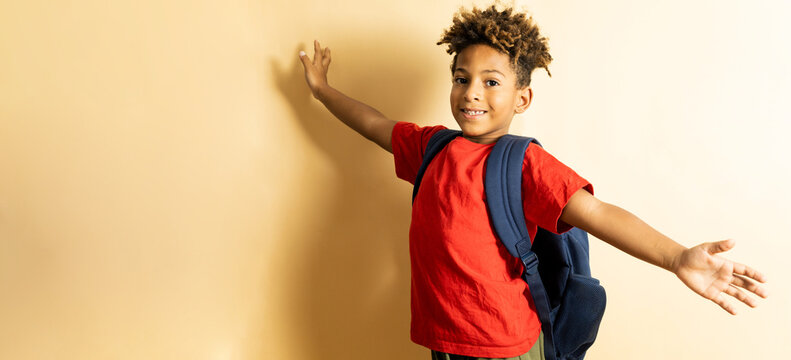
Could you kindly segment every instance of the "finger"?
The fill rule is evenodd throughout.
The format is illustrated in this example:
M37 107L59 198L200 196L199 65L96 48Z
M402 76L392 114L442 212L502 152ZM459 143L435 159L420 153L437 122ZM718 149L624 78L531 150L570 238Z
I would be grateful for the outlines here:
M734 273L737 274L746 276L762 283L766 283L766 277L765 275L750 267L743 264L738 263L734 263Z
M731 249L735 246L735 241L731 239L720 241L708 244L707 250L710 254L714 254L723 252L727 251Z
M324 67L327 67L330 63L331 62L330 49L327 47L324 52L323 59L322 63Z
M322 59L322 51L319 43L318 40L314 40L314 64L318 65L319 64L321 63Z
M716 298L712 299L712 301L719 305L722 308L726 311L733 315L737 314L733 306L733 305L728 302L722 292Z
M734 286L745 289L765 299L768 295L766 289L752 281L739 275L734 275L731 284Z
M738 300L744 303L753 308L758 305L755 299L749 296L744 292L733 286L729 286L725 291L728 295L735 297Z
M307 70L308 67L311 63L310 59L304 51L300 51L299 53L299 57L305 69Z

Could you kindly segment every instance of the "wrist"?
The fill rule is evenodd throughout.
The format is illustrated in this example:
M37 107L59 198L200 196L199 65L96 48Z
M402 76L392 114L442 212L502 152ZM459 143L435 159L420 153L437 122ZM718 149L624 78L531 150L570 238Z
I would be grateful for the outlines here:
M326 96L327 93L330 88L330 86L326 83L323 84L318 86L314 89L313 94L316 99L323 103L325 102Z
M674 250L671 255L666 262L665 268L672 273L677 274L685 252L687 248L679 244Z

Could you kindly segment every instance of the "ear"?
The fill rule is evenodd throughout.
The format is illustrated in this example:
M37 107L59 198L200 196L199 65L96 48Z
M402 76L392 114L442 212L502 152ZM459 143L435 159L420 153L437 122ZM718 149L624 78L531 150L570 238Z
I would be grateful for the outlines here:
M532 100L533 95L532 88L527 85L525 88L517 90L517 99L515 111L516 113L520 114L526 111L530 104Z

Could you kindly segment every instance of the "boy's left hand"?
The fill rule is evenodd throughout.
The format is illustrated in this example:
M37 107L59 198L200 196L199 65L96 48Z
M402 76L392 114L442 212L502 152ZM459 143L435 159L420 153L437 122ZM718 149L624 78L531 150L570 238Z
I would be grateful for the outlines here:
M689 249L680 254L673 270L681 281L698 294L716 303L731 314L735 315L736 311L732 303L726 300L725 293L752 307L757 307L756 299L747 294L744 290L749 291L763 298L767 298L767 291L755 281L763 283L767 280L763 274L745 265L732 262L715 254L730 250L736 244L732 239L711 243L705 243Z

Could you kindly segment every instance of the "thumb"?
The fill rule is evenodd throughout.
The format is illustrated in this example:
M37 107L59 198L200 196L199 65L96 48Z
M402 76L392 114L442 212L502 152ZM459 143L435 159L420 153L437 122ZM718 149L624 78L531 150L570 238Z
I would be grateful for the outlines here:
M717 242L709 243L706 249L710 254L714 254L723 252L727 251L731 249L735 246L735 241L732 239L728 239L720 241Z
M310 59L305 52L306 51L300 51L299 54L300 59L304 67L307 69L308 65L311 63Z

